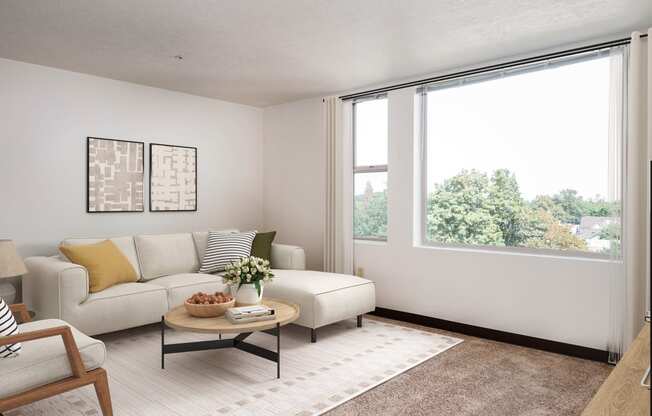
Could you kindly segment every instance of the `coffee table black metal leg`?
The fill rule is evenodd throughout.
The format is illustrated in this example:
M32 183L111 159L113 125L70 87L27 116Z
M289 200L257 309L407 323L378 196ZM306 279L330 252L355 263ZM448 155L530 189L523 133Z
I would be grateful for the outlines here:
M277 346L277 378L280 379L280 368L281 356L280 351L281 353L280 346L280 338L281 334L280 329L280 325L278 322L276 325Z
M165 370L164 363L164 347L165 333L165 329L164 316L162 316L161 321L161 368Z
M280 378L280 353L281 349L280 340L280 323L276 323L275 328L263 331L269 334L277 336L277 347L276 352L243 341L253 333L240 333L234 338L222 339L222 334L218 332L219 340L207 341L186 342L186 343L165 344L165 329L166 331L165 317L163 316L161 320L161 368L165 370L165 362L164 360L165 354L178 353L192 351L199 351L220 349L227 348L235 348L266 359L273 361L277 363L277 378Z

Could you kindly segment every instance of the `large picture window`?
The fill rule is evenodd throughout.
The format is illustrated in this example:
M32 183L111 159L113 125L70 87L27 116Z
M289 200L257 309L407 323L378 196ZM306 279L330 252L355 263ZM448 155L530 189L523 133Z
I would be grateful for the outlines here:
M387 240L387 172L388 150L388 115L387 98L384 96L353 102L354 177L354 235L355 239L378 240Z
M531 66L423 87L420 92L423 118L422 147L424 152L423 187L423 238L425 244L516 248L523 250L560 250L598 255L612 255L619 250L621 205L621 149L623 102L623 55L620 49L614 49Z

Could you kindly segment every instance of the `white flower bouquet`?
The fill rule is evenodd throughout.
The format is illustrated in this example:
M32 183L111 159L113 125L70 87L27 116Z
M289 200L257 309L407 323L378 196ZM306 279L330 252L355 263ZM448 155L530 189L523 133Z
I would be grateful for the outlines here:
M245 284L254 284L259 296L261 293L262 282L270 282L274 276L271 272L270 267L270 262L261 258L252 256L244 257L226 266L223 278L224 283L232 286L236 286L236 290Z

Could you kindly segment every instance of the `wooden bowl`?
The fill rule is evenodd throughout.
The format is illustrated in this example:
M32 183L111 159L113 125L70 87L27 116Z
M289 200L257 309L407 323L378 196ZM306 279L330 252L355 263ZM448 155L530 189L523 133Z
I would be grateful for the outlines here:
M233 307L235 304L235 299L231 299L233 300L227 302L216 304L196 304L190 303L186 300L184 304L186 311L192 316L202 318L218 317L224 315L227 309Z

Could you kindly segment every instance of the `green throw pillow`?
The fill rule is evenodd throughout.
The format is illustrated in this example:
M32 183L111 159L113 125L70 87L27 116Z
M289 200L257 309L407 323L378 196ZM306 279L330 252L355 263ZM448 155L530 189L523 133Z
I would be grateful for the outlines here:
M277 231L270 231L272 232L257 233L254 239L252 244L251 255L257 257L267 260L271 261L271 247Z

